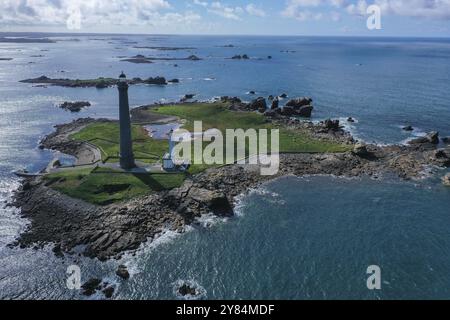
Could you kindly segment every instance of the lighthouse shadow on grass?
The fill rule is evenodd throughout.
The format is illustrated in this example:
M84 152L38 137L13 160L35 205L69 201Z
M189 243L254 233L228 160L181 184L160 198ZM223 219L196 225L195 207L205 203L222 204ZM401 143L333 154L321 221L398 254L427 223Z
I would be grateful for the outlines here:
M181 186L187 175L183 173L168 173L128 172L120 171L109 168L98 168L93 170L89 169L83 169L58 172L49 174L44 177L45 182L47 186L66 194L72 197L81 199L90 203L102 206L131 199L135 197L171 189Z
M161 191L166 189L166 187L159 181L154 178L153 175L146 172L133 172L132 175L146 185L152 190L157 191ZM167 175L170 180L170 173L166 173L163 175Z

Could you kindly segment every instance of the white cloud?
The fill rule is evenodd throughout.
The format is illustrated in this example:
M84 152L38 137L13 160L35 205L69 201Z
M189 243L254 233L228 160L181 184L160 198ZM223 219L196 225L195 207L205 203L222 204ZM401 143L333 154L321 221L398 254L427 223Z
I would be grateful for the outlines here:
M172 8L168 1L164 0L0 0L0 24L5 25L65 25L69 17L75 12L80 12L83 25L97 25L102 24L109 25L153 25L161 23L165 23L170 19L188 21L196 20L198 18L192 12L180 13L173 13L171 12L161 13L162 10L167 10Z
M366 10L369 5L376 4L380 6L383 14L400 16L419 17L443 19L450 20L450 0L374 0L370 1L362 0L288 0L282 14L287 17L303 20L314 17L313 11L319 10L323 12L329 9L335 8L341 9L351 15L366 15ZM336 16L331 13L330 15L333 20Z
M237 20L241 20L241 19L240 15L245 12L244 11L241 7L233 7L225 5L220 2L212 2L208 11L209 12L215 14L227 19Z
M82 27L93 26L135 25L144 26L149 25L188 24L203 23L201 15L193 10L202 10L203 15L208 13L232 20L242 20L244 16L267 17L267 13L259 2L241 0L239 4L230 5L229 2L217 0L188 0L192 11L178 12L171 4L177 0L0 0L0 26L11 26L22 25L65 26L69 17L80 14ZM415 17L423 17L450 20L450 0L285 0L286 4L282 12L283 16L300 20L314 20L327 19L333 21L340 21L346 15L366 15L365 11L368 6L374 3L380 6L384 15Z
M310 20L314 18L313 12L306 8L318 7L325 0L289 0L285 9L283 10L282 15L290 18L294 18L300 21Z
M210 4L208 2L204 1L197 0L193 0L193 3L197 5L204 6L202 7L206 7Z
M266 12L258 7L252 3L251 3L247 5L245 9L246 9L247 13L251 15L260 17L264 17L266 16Z
M378 0L374 2L380 6L383 12L390 14L404 16L420 17L424 17L446 19L450 19L450 0L407 0L409 1L401 0Z
M366 14L367 9L368 5L365 0L359 0L358 2L354 4L350 4L346 7L346 11L350 14L354 15L365 16Z
M215 1L210 3L206 1L198 0L192 0L194 4L206 8L208 12L213 14L218 15L224 18L234 20L242 20L241 16L245 13L252 16L262 17L266 17L266 12L261 8L252 3L250 3L245 6L233 6L227 5L219 1Z
M331 20L335 22L340 21L341 19L341 14L338 12L334 11L330 13Z

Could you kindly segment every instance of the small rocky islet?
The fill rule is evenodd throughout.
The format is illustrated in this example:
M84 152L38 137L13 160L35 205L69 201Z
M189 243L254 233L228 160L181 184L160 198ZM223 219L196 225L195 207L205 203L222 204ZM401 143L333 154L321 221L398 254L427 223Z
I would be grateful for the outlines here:
M233 60L248 60L251 58L246 54L242 54L244 55L235 55L232 57L230 58Z
M218 216L234 216L233 204L235 197L254 187L276 178L288 175L298 176L324 174L349 177L368 176L374 178L393 176L408 180L422 178L427 166L450 167L450 147L438 148L438 133L431 133L426 137L406 145L379 146L357 142L343 128L339 121L330 119L316 123L299 119L304 114L306 118L312 115L304 110L305 106L312 112L312 99L305 97L290 99L287 113L273 102L270 110L265 99L259 98L247 103L236 97L223 96L220 100L230 112L258 112L272 125L300 131L315 139L327 142L341 143L348 146L347 151L339 152L306 153L298 152L280 154L280 170L276 176L260 176L259 166L236 164L210 169L191 175L178 187L141 196L122 202L100 206L67 196L51 188L42 176L30 176L25 178L22 186L16 193L14 205L21 208L22 215L31 220L30 228L22 234L15 244L24 247L54 243L58 254L69 253L77 246L84 245L84 255L102 260L121 257L124 252L138 249L141 244L156 238L166 230L181 232L199 217L212 212ZM76 156L86 147L82 144L69 138L71 133L84 128L89 124L112 120L92 119L88 118L57 126L55 132L44 138L42 147ZM162 115L152 113L162 105L152 105L133 109L132 118L135 123L161 122ZM126 278L126 273L122 269L117 275ZM447 185L450 179L447 175L442 181Z
M97 293L98 292L102 292L104 296L108 299L112 298L113 294L114 294L115 288L114 286L109 284L109 283L97 278L91 278L83 284L82 283L81 290L81 294L88 297L93 295Z
M69 102L66 101L59 105L60 108L71 112L73 113L80 112L83 108L90 107L91 105L91 103L87 101L83 101Z

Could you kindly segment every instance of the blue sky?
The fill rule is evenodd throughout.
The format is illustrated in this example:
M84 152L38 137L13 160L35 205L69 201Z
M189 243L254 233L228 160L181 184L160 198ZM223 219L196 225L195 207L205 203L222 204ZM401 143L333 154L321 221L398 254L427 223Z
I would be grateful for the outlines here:
M253 1L235 0L221 1L199 0L0 0L0 31L87 32L201 34L247 34L270 35L331 35L354 36L425 36L450 37L450 0L267 0ZM366 21L369 16L366 11L367 7L375 3L381 10L382 30L367 30Z

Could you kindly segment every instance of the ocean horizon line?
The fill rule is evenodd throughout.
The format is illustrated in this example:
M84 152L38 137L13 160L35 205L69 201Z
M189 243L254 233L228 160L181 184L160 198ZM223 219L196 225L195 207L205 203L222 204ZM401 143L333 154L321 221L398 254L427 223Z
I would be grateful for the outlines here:
M197 33L185 34L163 33L114 33L92 32L50 32L28 31L0 31L0 35L31 35L29 34L45 36L45 35L52 36L162 36L185 37L245 37L278 38L330 38L353 39L390 39L395 40L404 39L425 40L429 39L436 40L450 40L450 37L434 36L425 36L416 37L418 36L398 35L399 36L387 35L382 36L376 35L300 35L264 34L205 34Z

